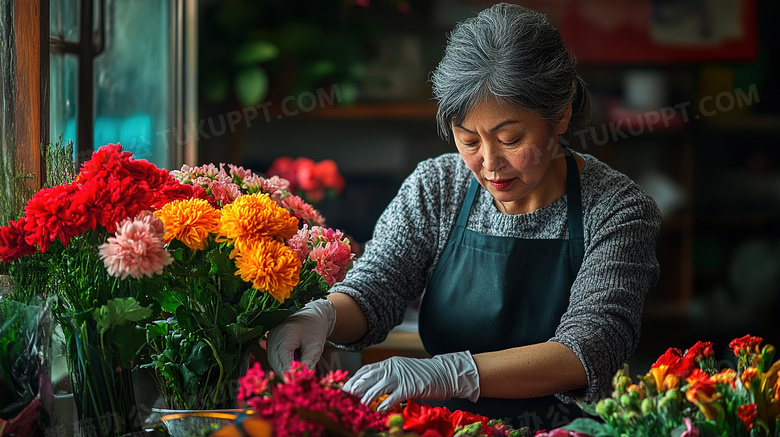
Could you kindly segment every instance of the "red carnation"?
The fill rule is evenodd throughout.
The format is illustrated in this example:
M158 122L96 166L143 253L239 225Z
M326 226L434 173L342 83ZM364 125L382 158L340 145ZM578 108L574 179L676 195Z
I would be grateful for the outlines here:
M105 178L108 174L115 173L121 165L122 161L127 161L132 159L132 153L123 151L120 144L109 144L101 147L93 153L91 159L82 164L79 174L76 178L76 184L84 184L96 178Z
M77 185L61 185L41 190L35 194L25 207L26 221L24 225L25 239L28 244L40 247L41 252L45 252L53 241L58 239L66 246L70 239L82 231L77 225L82 222L83 217L79 217L74 214L74 195L79 189Z
M10 262L22 256L34 253L36 248L28 244L25 240L25 236L24 225L27 218L23 217L16 221L10 221L8 225L0 228L0 259L6 262Z
M732 348L735 356L739 357L740 351L744 351L746 353L759 353L758 347L763 340L761 337L747 335L733 340L729 343L729 347Z
M758 418L757 404L753 403L739 406L737 412L738 417L746 427L749 431L753 428L754 424L753 422Z

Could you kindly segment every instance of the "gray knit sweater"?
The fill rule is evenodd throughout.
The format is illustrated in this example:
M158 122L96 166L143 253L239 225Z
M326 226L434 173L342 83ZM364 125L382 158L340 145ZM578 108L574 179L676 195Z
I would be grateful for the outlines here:
M661 216L655 202L628 178L590 155L582 154L585 164L581 179L585 252L583 263L572 287L569 306L551 340L565 344L581 359L588 378L587 389L557 395L564 401L593 401L609 392L613 375L634 351L639 339L642 307L647 292L657 281L659 270L655 250ZM423 161L405 181L378 221L372 238L365 246L365 251L345 279L330 291L349 294L362 309L368 321L368 334L356 343L336 346L349 350L359 350L384 340L391 329L402 322L408 304L421 296L446 244L473 175L456 152ZM499 213L488 191L480 187L468 221L467 228L484 234L522 238L553 239L568 238L566 195L547 206L527 214L511 215Z

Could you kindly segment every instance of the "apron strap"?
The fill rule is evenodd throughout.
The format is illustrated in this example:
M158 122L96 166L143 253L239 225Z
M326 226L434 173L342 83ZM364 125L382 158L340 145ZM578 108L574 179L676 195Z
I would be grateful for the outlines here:
M567 164L567 213L570 245L571 267L572 275L576 278L584 257L584 239L580 176L576 161L568 148L563 147L563 149Z

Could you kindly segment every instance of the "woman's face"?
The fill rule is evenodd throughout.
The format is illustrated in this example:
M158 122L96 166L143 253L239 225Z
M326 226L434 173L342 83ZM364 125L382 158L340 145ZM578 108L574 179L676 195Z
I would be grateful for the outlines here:
M561 196L564 187L565 161L561 159L553 161L551 157L560 155L561 151L557 136L565 131L570 117L570 109L556 126L551 126L535 112L521 109L494 99L488 99L472 108L461 124L453 124L454 139L460 155L482 187L488 190L495 199L499 211L512 214L529 212L544 206Z

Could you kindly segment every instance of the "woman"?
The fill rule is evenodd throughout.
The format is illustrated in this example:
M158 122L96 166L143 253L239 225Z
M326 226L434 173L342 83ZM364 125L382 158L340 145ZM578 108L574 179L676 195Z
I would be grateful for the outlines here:
M644 297L659 275L654 247L661 219L657 206L636 184L590 155L573 153L561 147L559 136L580 128L589 116L589 95L559 35L543 14L516 5L498 4L459 24L451 34L443 59L432 76L440 135L455 142L458 152L423 161L407 179L380 218L361 258L343 282L334 286L327 300L315 301L268 334L269 361L277 371L288 367L296 347L301 349L301 362L315 365L326 341L354 351L382 341L393 326L401 323L407 305L423 294L419 326L422 342L433 358L419 359L396 357L360 368L344 388L368 403L389 392L380 410L407 399L447 400L446 405L537 429L561 426L576 417L578 408L565 403L596 400L609 390L612 377L637 346Z

